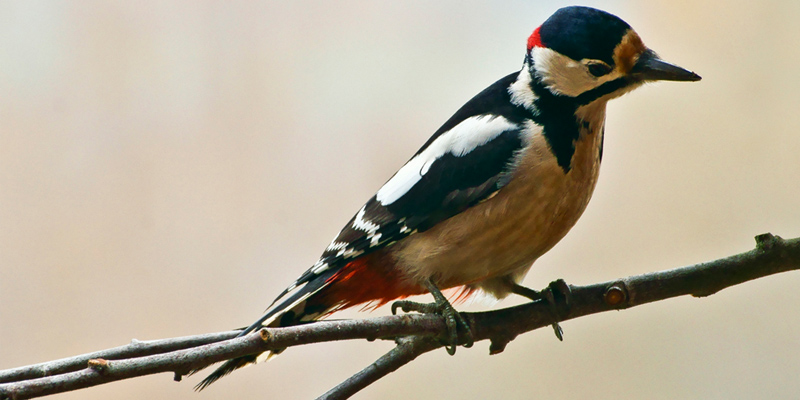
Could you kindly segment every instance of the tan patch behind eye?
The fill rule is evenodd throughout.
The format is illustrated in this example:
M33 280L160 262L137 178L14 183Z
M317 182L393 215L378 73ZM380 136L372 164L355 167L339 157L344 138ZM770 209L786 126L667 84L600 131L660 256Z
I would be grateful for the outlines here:
M628 74L635 64L641 53L647 49L643 42L637 33L631 29L623 36L623 38L615 49L613 58L618 69L624 74Z

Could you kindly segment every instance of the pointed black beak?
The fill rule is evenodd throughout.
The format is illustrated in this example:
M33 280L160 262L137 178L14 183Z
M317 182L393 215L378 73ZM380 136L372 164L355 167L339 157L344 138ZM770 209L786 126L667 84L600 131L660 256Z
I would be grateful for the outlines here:
M698 81L702 78L695 73L661 60L653 51L648 49L640 55L630 72L631 77L640 81L655 81L659 80L674 81Z

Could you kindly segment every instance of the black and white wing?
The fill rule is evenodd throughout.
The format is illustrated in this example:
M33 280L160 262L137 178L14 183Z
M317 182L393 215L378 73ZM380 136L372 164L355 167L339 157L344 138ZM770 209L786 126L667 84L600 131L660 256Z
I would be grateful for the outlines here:
M304 284L320 277L329 277L353 259L386 247L414 233L424 231L443 221L488 198L507 184L518 156L531 139L525 123L532 123L530 111L512 101L510 86L516 82L519 73L514 73L498 81L473 98L451 117L395 175L359 210L327 248L317 263L302 275L285 291L275 301Z
M325 250L319 260L278 296L262 317L241 333L247 333L280 316L282 312L302 307L305 300L327 285L329 279L354 259L381 249L417 232L422 232L480 202L487 199L506 185L510 179L521 152L530 143L534 115L519 98L520 92L530 92L526 70L505 76L478 94L457 111L422 147L354 216ZM308 317L313 318L313 313L303 311Z

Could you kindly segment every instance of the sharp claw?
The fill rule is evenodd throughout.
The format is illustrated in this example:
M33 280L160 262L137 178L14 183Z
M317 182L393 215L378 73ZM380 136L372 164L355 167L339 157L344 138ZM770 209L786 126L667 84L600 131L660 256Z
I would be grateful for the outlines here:
M456 318L452 309L453 308L446 308L442 311L445 315L445 320L447 328L449 333L450 341L450 346L446 346L449 355L454 355L458 344L458 328Z
M466 348L471 348L474 344L474 338L472 334L471 330L465 319L459 314L457 314L462 324L465 328L466 333L465 334L467 341L463 346Z
M517 284L512 284L512 292L530 299L533 301L543 300L548 303L551 313L556 320L561 319L563 308L559 309L556 299L563 300L562 305L569 309L571 302L571 288L563 279L559 279L550 283L548 288L538 292ZM563 341L563 330L557 321L551 325L558 340Z
M563 330L559 324L558 323L554 323L553 325L552 323L552 327L556 336L559 341L563 341Z
M414 311L422 313L435 313L440 315L444 318L448 333L448 344L444 345L446 350L449 355L454 355L459 344L459 339L458 328L460 324L464 328L466 341L463 347L471 347L475 342L468 324L461 314L455 310L434 284L430 282L426 282L426 286L434 297L436 303L419 303L403 300L394 302L391 307L392 314L396 315L397 308L401 309L405 312Z
M543 298L552 306L550 307L555 307L555 297L554 293L552 289L548 287L548 289L542 291Z
M551 292L558 293L564 300L564 304L568 309L571 304L572 292L570 286L562 279L557 279L549 284L549 291Z

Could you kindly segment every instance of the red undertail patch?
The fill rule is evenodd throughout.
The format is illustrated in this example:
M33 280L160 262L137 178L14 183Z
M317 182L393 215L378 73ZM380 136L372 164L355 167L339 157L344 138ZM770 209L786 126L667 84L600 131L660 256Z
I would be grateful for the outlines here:
M399 274L392 259L381 251L376 252L356 259L350 262L337 273L328 279L329 285L319 293L319 301L333 306L338 310L365 303L370 303L366 308L376 308L393 300L424 293L426 292L425 288L408 281Z
M376 252L356 259L350 262L328 280L328 285L318 293L308 299L307 307L324 309L329 310L324 314L329 314L350 307L364 304L363 309L371 310L386 304L392 301L416 295L427 294L427 289L404 278L395 265L393 259L382 251ZM467 285L448 289L449 297L453 303L461 303L473 294L475 290Z

